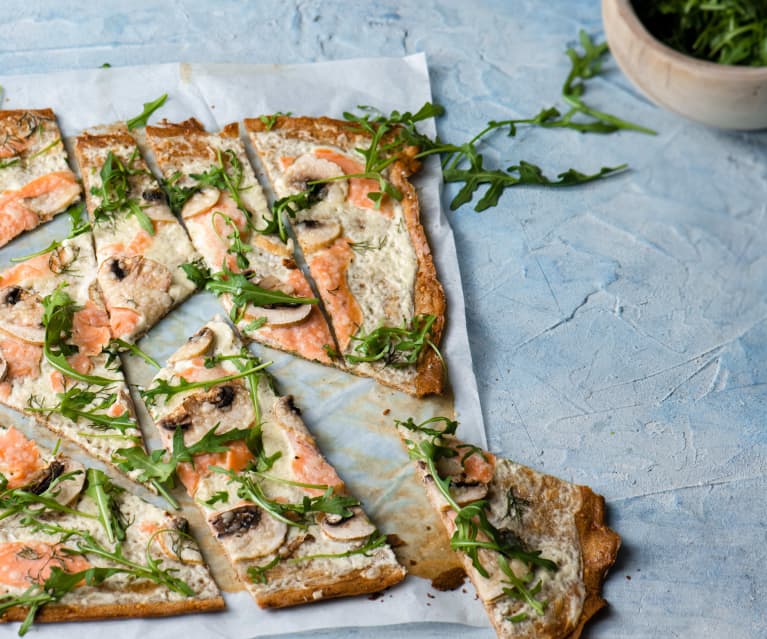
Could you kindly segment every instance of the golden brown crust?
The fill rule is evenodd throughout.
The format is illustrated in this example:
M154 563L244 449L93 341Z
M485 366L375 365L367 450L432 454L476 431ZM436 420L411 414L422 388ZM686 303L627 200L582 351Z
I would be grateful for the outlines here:
M18 122L20 118L31 115L42 119L55 120L55 115L52 109L48 108L42 109L22 109L0 110L0 124L12 131L12 127L8 127L8 123L14 123Z
M97 605L77 604L49 604L40 609L35 618L35 622L52 622L98 620L120 618L160 617L184 614L219 611L226 608L225 600L220 596L208 599L190 599L174 601L157 601L135 602L127 604L101 604ZM27 614L27 608L21 607L14 607L7 610L0 618L0 622L23 621Z
M362 570L358 569L340 576L324 573L307 574L298 566L290 567L294 571L301 574L301 579L304 583L303 587L277 590L270 592L258 593L255 598L260 608L281 608L326 599L367 594L381 591L402 581L406 575L406 571L399 564L381 568L373 577L365 574L369 569Z
M392 184L402 192L403 198L401 202L408 230L418 263L414 295L415 314L434 315L436 319L432 328L433 343L439 344L444 330L446 302L443 288L438 279L431 252L420 217L420 210L416 191L408 179L420 166L419 162L413 159L413 148L406 148L399 159L390 166L389 174ZM325 117L319 118L278 116L271 124L256 118L244 119L245 130L254 133L279 130L282 135L314 143L332 145L350 152L369 143L369 136L352 123ZM431 348L427 348L419 360L414 387L381 381L407 393L420 397L444 392L443 381L445 377L442 363L437 355Z
M605 505L604 498L585 486L578 486L581 493L581 507L575 514L575 520L582 552L583 572L583 579L586 590L586 597L581 614L575 629L568 635L566 639L579 639L586 622L607 603L601 596L601 587L609 569L615 562L620 545L620 536L605 525Z
M86 132L77 137L75 147L78 163L82 166L87 166L88 162L82 152L88 148L113 148L119 146L137 146L136 141L128 131L113 130L103 133L94 133Z
M164 120L156 125L146 127L147 137L158 163L162 167L171 164L177 164L179 159L190 158L208 158L212 161L216 161L216 154L209 141L209 134L201 123L193 117L182 122L174 123ZM239 124L235 122L224 126L222 130L218 135L225 138L239 138Z

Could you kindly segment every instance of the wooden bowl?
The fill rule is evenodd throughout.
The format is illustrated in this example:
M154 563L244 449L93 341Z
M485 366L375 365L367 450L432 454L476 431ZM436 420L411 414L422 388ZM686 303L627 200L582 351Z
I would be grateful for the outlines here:
M767 127L767 67L750 67L718 64L693 58L670 48L653 37L642 24L635 13L630 0L602 0L602 15L606 36L610 50L621 69L637 88L656 104L696 121L712 126L729 129L752 130Z

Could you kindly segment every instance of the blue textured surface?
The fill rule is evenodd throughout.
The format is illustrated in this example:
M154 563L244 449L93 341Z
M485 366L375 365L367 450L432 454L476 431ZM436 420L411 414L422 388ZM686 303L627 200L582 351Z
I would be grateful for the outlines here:
M499 206L478 216L467 207L451 215L463 274L471 344L491 448L538 469L591 486L608 499L611 525L623 536L624 546L604 590L611 607L588 626L587 637L723 637L748 639L766 637L767 576L767 436L764 425L767 365L767 134L723 133L690 123L650 105L612 65L589 89L593 102L659 130L655 138L629 133L600 137L565 131L531 131L496 142L491 153L508 165L524 159L542 164L551 175L572 165L585 171L629 161L633 170L615 179L572 190L518 189L504 196ZM581 27L601 34L598 3L586 0L413 3L245 2L49 2L4 0L0 28L0 74L174 61L284 63L427 52L435 97L449 112L437 125L443 139L466 140L488 120L528 115L554 102L569 65L562 52ZM432 624L342 632L344 637L480 639L495 636L491 630ZM338 637L331 631L311 636Z

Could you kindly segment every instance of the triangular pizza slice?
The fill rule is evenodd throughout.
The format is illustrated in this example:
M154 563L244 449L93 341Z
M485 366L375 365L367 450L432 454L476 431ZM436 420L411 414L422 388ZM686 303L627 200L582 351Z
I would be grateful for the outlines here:
M183 271L180 265L193 261L198 257L185 231L168 206L163 189L147 168L135 139L124 127L114 126L102 132L81 134L76 140L75 152L81 172L89 215L92 225L98 269L98 279L110 317L112 336L132 342L148 330L168 312L192 294L196 287Z
M223 320L211 320L174 354L143 394L165 447L178 460L177 473L245 585L261 607L281 607L378 591L402 581L405 575L386 540L364 512L358 500L349 494L334 468L324 458L302 420L291 396L279 396L264 365L255 358ZM196 448L214 452L192 454Z
M604 499L585 486L576 485L536 471L463 442L454 435L458 423L440 416L416 425L412 419L398 423L399 433L416 463L417 473L451 538L451 546L457 551L499 637L506 639L549 637L553 639L578 639L587 620L606 604L600 595L602 583L608 570L615 561L621 538L605 524Z
M34 110L12 110L0 111L0 246L4 245L23 232L33 229L64 211L79 199L81 190L78 180L67 164L67 156L53 111L49 109Z
M0 427L0 621L21 621L20 636L35 621L69 621L123 617L163 616L224 609L225 604L184 519L169 513L136 497L112 482L102 470L86 467L64 456L47 453L15 429Z
M104 306L96 277L96 267L90 233L85 232L50 245L45 251L19 262L0 273L0 402L14 409L30 414L53 431L75 442L96 458L108 463L115 449L143 441L134 417L132 403L117 356L109 351L111 338L109 317Z
M419 396L442 392L445 375L444 366L438 347L444 326L445 299L420 217L418 197L408 178L419 163L407 157L383 159L384 168L372 173L364 153L374 156L374 143L384 148L386 140L374 142L371 134L351 123L325 118L268 116L245 120L245 126L269 178L277 200L276 209L284 208L293 218L293 229L332 324L338 348L337 361L354 373L370 377L408 393ZM383 188L376 175L386 182Z
M206 132L199 122L193 119L177 124L165 122L147 128L147 139L164 176L171 203L182 218L196 248L203 257L204 264L191 266L188 272L199 275L199 284L218 295L232 320L248 339L316 361L330 363L327 349L332 343L332 336L306 278L294 259L292 248L264 230L268 228L269 211L263 192L249 163L236 123L228 125L216 134Z

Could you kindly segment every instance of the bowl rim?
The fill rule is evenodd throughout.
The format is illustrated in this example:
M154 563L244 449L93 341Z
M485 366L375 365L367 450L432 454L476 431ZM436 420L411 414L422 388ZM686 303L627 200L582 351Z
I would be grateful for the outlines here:
M602 0L604 5L611 3L617 3L617 15L622 18L632 33L659 53L691 70L729 77L740 76L744 79L753 80L759 78L767 78L767 65L759 66L736 65L724 64L698 58L683 53L664 43L651 34L637 15L632 0Z

